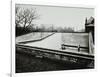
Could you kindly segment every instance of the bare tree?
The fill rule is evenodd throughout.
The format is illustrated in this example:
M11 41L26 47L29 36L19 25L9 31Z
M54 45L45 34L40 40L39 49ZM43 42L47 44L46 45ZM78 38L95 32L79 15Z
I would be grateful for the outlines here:
M26 27L31 25L34 19L40 18L38 17L40 16L36 13L36 9L31 8L27 8L19 7L16 6L15 11L15 25L18 26L22 26L25 31L25 29Z

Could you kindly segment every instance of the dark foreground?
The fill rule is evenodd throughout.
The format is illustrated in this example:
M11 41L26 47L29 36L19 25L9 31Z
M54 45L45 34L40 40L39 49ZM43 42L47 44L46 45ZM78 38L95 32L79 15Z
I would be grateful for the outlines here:
M88 67L84 67L84 66L72 63L68 62L65 63L61 61L56 61L45 58L38 58L31 55L19 53L16 53L16 73L32 72L49 71L53 71L62 70L67 70L82 69L88 69Z

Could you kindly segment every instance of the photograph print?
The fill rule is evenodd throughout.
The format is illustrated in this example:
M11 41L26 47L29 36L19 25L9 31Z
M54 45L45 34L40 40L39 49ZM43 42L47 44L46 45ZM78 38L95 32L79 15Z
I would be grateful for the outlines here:
M95 40L94 33L95 20L94 13L94 8L78 7L58 6L41 5L23 4L15 4L15 73L26 73L30 72L55 71L61 71L66 70L66 71L70 70L87 69L94 69L94 51Z

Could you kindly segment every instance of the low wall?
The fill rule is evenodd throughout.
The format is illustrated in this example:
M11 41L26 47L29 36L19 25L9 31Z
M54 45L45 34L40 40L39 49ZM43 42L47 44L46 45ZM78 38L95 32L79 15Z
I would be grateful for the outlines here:
M94 47L92 35L92 32L89 32L89 54L94 54Z
M17 53L29 54L30 55L41 58L49 58L49 59L62 61L66 63L66 62L70 62L75 63L86 66L86 67L90 67L91 66L87 66L90 65L92 63L91 67L95 67L94 66L94 57L90 55L82 55L71 53L67 52L69 53L65 52L67 53L57 52L59 51L55 52L57 51L46 50L41 48L42 49L36 48L32 47L34 48L30 48L22 46L18 45L20 46L16 45L16 49Z

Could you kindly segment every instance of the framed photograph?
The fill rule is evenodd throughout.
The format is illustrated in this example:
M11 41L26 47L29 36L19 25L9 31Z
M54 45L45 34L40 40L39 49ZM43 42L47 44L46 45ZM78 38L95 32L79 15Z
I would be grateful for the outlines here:
M94 56L95 50L94 52L95 39L94 35L95 19L94 11L95 9L94 7L80 6L67 5L57 4L51 4L45 5L45 4L29 2L25 2L19 1L21 2L13 1L12 2L12 76L16 75L17 74L22 74L38 72L57 71L63 71L63 70L67 71L72 70L94 69Z

